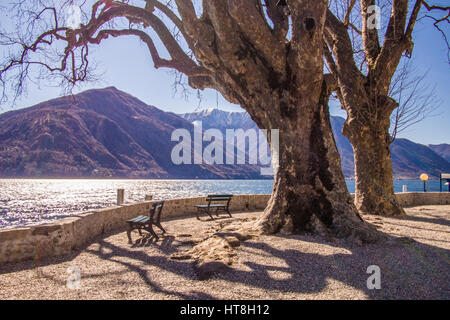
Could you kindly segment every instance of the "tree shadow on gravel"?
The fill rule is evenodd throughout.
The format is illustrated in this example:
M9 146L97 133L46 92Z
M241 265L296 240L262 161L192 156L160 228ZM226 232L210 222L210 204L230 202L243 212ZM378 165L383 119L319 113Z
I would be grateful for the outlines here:
M427 228L410 225L399 223L396 219L395 223L391 221L388 222L384 222L383 225L396 226L409 228L413 229L420 230L430 231L438 233L450 233L450 228L449 231L444 230L440 230L431 228ZM400 222L405 220L399 220Z
M328 286L328 279L333 279L359 290L372 299L450 299L450 278L448 272L450 265L450 251L416 242L398 243L387 243L358 247L347 245L335 245L331 243L323 242L318 239L320 244L346 249L349 253L344 253L328 255L314 254L291 249L281 250L274 247L265 242L249 241L242 244L244 250L250 248L268 254L277 259L282 260L285 267L278 267L246 261L242 263L252 271L242 271L236 270L231 273L220 275L222 279L232 282L241 282L266 289L304 293L313 293L322 291ZM371 276L367 272L367 268L372 265L378 265L381 270L381 290L368 290L367 285L367 279ZM278 271L290 275L281 280L274 278L270 273ZM300 239L298 235L286 238ZM305 241L312 242L309 238Z
M151 265L184 277L185 278L195 280L197 279L191 263L187 262L174 261L165 256L150 255L143 251L130 250L126 248L122 248L103 240L97 242L101 245L98 250L88 249L84 251L97 255L100 259L110 261L125 266L128 270L137 274L142 279L146 286L150 288L153 292L171 295L186 300L195 300L199 299L203 300L214 299L214 297L205 292L194 291L189 294L176 291L167 290L151 280L151 272L134 263L133 262L137 262L138 264ZM104 248L111 249L108 253L104 252ZM119 258L125 258L132 262L125 261L124 261Z
M356 289L371 299L450 299L450 250L420 243L408 238L396 238L387 234L388 240L375 244L359 246L344 241L326 242L323 238L306 235L296 235L290 236L277 235L260 237L253 240L242 241L239 247L235 248L239 258L228 272L214 274L213 279L225 280L229 285L220 284L222 290L234 290L238 284L246 285L249 296L242 295L243 299L256 296L262 299L268 298L267 294L292 293L318 294L325 290L336 296L325 295L320 297L327 298L354 298L339 291L345 289ZM41 266L74 260L79 254L83 252L95 255L101 260L109 261L123 266L127 269L118 273L132 272L138 275L146 287L153 292L187 300L200 299L216 299L216 294L209 290L209 282L205 282L204 291L182 292L178 290L164 288L164 284L157 283L149 269L153 266L164 272L169 272L189 281L200 281L191 260L171 260L169 255L195 245L187 241L182 241L177 237L167 235L156 242L135 243L134 247L116 245L109 240L110 234L98 238L83 250L64 257L48 259ZM367 279L372 275L367 273L367 268L372 265L378 265L381 270L381 290L368 290ZM100 277L116 273L106 270L101 274L84 274L83 278ZM14 265L15 270L32 268L32 262ZM345 252L330 254L329 248L325 251L321 250L325 245ZM258 289L258 293L248 291L248 287ZM283 244L284 240L289 241L290 248ZM317 247L311 254L311 244ZM0 265L0 274L5 270ZM329 280L338 281L331 284Z
M230 291L234 283L262 289L262 292L273 291L296 293L319 293L327 288L330 278L341 283L335 290L339 290L343 286L358 290L371 299L450 299L450 278L448 272L450 265L450 251L428 245L406 238L392 238L388 241L377 244L358 246L343 242L333 243L325 242L320 237L302 236L272 236L264 238L264 242L259 239L242 242L238 249L240 262L227 272L214 274L213 278L230 282ZM133 263L123 261L119 258L124 257L146 265L151 265L180 276L188 280L199 281L192 262L171 260L168 256L152 256L144 251L136 251L118 247L105 241L100 241L101 246L110 249L110 253L104 253L100 250L86 250L104 260L109 260L126 266L129 270L137 273L152 291L168 294L183 299L214 299L214 292L207 292L207 285L203 293L189 294L166 290L152 281L149 272ZM346 249L346 253L333 254L329 255L303 252L301 247L304 242L311 242L320 245ZM367 268L372 265L378 265L381 270L381 290L368 290L367 279L372 275L367 273ZM299 240L299 249L278 249L270 244L271 238L278 242L282 240ZM260 254L266 256L264 261L270 265L250 261ZM280 260L279 266L271 265L274 260ZM277 278L276 273L284 275L281 279ZM238 264L244 265L246 270L242 270ZM345 297L351 299L352 295ZM268 298L261 295L260 298Z
M448 227L450 227L450 221L449 219L445 219L440 216L430 214L422 212L421 213L422 215L426 215L430 217L428 218L426 217L422 217L414 215L410 215L395 217L390 217L391 219L395 219L400 221L404 220L408 220L416 222L423 222L432 224L436 224Z

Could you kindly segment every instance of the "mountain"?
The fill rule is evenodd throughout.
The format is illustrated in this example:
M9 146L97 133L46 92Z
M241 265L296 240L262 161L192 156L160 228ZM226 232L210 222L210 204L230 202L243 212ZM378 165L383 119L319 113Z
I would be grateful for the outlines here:
M172 132L176 129L184 129L193 134L193 124L172 113L168 113L146 104L136 98L113 87L104 89L90 90L71 97L63 97L44 102L32 107L0 114L0 177L93 177L164 178L204 178L208 179L237 178L261 178L259 167L248 165L175 165L171 159L172 148L179 142L171 142Z
M353 148L351 144L347 138L342 134L342 128L345 122L345 118L335 116L331 116L331 124L333 133L336 143L339 152L341 157L341 165L345 178L354 178L354 165Z
M249 114L244 112L229 112L213 109L179 115L163 111L153 106L149 106L136 98L113 87L103 89L91 90L69 97L63 97L47 101L32 107L0 114L0 177L105 177L190 179L194 178L213 179L231 179L268 178L260 175L260 167L256 165L190 165L186 164L176 165L172 159L171 154L178 141L171 141L172 133L177 129L183 129L192 137L201 120L203 130L218 129L225 136L226 129L258 129ZM420 173L425 172L435 178L442 172L450 172L449 154L450 145L446 144L429 146L421 145L405 139L397 139L391 146L394 175L397 179L416 179ZM347 138L341 134L344 118L332 116L331 123L342 162L342 168L347 178L352 178L354 173L353 149ZM249 147L247 143L244 151L251 154L257 150L257 145ZM198 152L191 142L191 160ZM228 141L224 141L222 145L225 151ZM203 142L203 146L210 144Z
M191 122L202 121L203 127L206 130L211 128L220 129L223 133L227 129L241 129L245 130L257 128L257 125L252 120L250 116L247 112L228 112L217 109L210 108L212 109L201 110L203 111L192 113L188 113L180 114L181 117L186 120Z
M450 162L450 144L440 144L438 145L429 145L427 146L443 158Z
M392 159L394 175L400 179L403 178L413 178L417 179L421 173L427 173L430 177L437 178L439 177L440 173L445 173L450 172L450 163L425 145L418 144L406 139L396 139L391 146Z
M396 139L391 146L393 170L395 179L418 179L420 173L426 172L432 177L437 178L441 172L450 172L450 145L446 144L435 146L427 146L415 143L406 139ZM208 109L200 112L180 114L180 116L185 119L192 122L202 121L203 128L217 128L223 132L227 129L234 129L241 128L245 129L257 127L248 114L244 112L228 112L215 109ZM346 178L354 178L354 166L353 149L348 139L342 133L342 128L346 119L336 116L331 116L331 123L338 150L341 156L341 161L342 169Z
M241 129L245 131L250 129L258 131L258 127L247 112L227 112L222 110L210 108L212 109L206 109L199 112L179 114L180 117L195 124L202 122L202 128L205 130L212 129L216 129L220 130L223 136L226 137L226 129L232 129L234 130ZM248 154L258 154L258 144L248 144L244 151ZM238 144L235 139L235 155L238 151ZM267 150L271 150L269 149L266 141Z

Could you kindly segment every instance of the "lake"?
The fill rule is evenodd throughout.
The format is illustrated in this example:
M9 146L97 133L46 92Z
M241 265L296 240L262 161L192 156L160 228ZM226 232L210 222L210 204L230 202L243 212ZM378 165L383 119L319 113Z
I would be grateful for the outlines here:
M66 217L88 210L108 207L114 205L116 200L116 190L120 188L125 189L126 202L136 202L144 200L145 195L153 195L153 199L170 199L202 196L214 193L247 194L271 194L273 180L75 180L53 179L0 179L0 228L14 227L47 222ZM423 191L423 183L419 180L395 180L394 187L396 192L402 192L402 185L407 185L408 191ZM427 191L439 191L439 181L433 180L427 182ZM347 180L347 186L350 192L354 192L354 180Z

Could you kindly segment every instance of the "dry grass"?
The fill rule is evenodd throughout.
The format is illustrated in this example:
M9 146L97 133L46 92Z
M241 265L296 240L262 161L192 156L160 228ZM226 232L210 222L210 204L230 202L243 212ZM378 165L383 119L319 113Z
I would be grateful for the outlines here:
M0 299L450 299L450 206L425 206L407 209L408 216L402 218L364 217L391 238L388 242L372 245L358 246L341 241L327 242L320 238L309 235L287 236L264 236L243 242L240 246L233 249L236 254L231 270L216 275L209 280L199 281L192 262L188 260L172 260L168 256L190 249L202 239L222 229L246 220L255 219L260 213L236 213L233 218L225 218L214 221L198 221L194 218L168 221L163 223L169 234L157 242L148 243L133 232L133 239L140 239L134 246L128 245L125 232L104 236L84 249L69 256L44 260L39 270L33 269L31 262L0 266ZM381 269L382 290L368 290L366 284L368 276L366 272L368 265L378 265ZM81 290L71 290L66 287L69 266L78 266L81 271Z

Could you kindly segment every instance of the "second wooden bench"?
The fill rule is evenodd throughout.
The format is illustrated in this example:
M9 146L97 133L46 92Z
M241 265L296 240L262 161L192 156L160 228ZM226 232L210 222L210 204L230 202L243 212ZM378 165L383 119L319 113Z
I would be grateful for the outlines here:
M207 195L206 200L207 204L203 204L195 205L197 209L196 215L199 220L199 213L203 212L209 215L213 219L211 212L215 210L216 215L218 216L220 212L227 212L231 218L232 216L229 209L230 202L233 196L228 194L224 195Z

